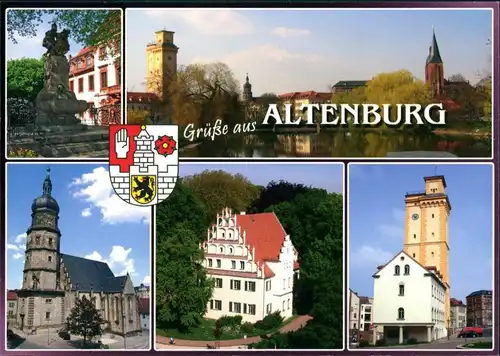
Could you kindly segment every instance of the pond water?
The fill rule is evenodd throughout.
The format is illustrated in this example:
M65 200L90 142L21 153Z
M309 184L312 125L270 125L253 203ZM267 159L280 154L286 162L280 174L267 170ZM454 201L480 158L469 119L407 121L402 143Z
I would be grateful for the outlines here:
M181 157L324 157L328 158L361 157L384 158L390 152L413 151L440 151L447 152L459 157L490 157L492 148L491 137L477 138L470 136L438 136L433 134L425 136L398 134L389 134L377 132L361 133L335 132L324 132L317 134L277 134L273 132L262 132L256 134L219 137L213 141L209 140L187 146L181 150Z

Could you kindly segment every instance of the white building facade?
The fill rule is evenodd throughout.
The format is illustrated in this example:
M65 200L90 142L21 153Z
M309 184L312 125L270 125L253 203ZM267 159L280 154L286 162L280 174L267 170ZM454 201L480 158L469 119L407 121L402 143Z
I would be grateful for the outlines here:
M359 296L355 292L350 289L349 290L349 330L358 330L359 328L359 320L360 300Z
M430 342L447 336L445 316L445 299L446 287L439 274L434 267L424 267L404 252L400 252L384 266L380 266L378 271L374 275L373 324L376 328L383 327L384 337L388 343L397 343L402 344L411 338L421 342ZM373 332L377 332L374 327Z
M255 322L261 320L267 315L277 311L286 319L293 315L293 291L294 279L298 270L298 257L289 235L287 235L278 219L274 213L248 214L242 213L236 214L226 207L216 219L216 223L208 231L207 240L201 246L205 253L204 266L209 277L215 279L215 286L212 297L207 307L206 318L217 319L223 316L241 315L244 322Z
M373 320L373 310L372 306L373 300L372 298L362 298L361 297L359 311L360 309L359 318L360 316L359 323L359 329L363 331L369 331L371 328Z
M69 56L70 72L69 89L75 93L77 99L86 101L89 105L89 109L78 116L82 124L89 125L107 125L110 123L121 123L116 121L122 117L114 106L120 104L121 100L121 78L120 51L106 47L91 47L80 50L74 57Z

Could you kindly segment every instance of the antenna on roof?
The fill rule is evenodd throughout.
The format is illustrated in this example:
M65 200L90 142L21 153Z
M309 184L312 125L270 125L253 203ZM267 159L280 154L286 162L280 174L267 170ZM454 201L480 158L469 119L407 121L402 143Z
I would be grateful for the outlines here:
M438 171L438 167L436 164L434 167L434 176L437 176L438 174L437 175Z

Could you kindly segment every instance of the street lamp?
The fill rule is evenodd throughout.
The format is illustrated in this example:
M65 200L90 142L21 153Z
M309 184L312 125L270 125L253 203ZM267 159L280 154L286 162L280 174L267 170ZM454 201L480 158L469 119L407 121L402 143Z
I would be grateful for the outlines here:
M24 326L24 321L25 315L24 313L20 313L21 323L21 331L25 331L23 330Z

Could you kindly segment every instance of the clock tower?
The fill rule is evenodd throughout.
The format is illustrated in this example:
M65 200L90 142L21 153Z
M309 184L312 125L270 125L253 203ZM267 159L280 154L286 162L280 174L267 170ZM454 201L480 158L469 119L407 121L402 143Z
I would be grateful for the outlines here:
M23 284L23 289L42 290L59 290L60 258L60 240L61 234L58 227L59 211L59 207L57 201L51 196L52 188L52 183L50 177L50 169L47 169L46 177L43 183L43 191L42 195L34 200L32 206L31 224L27 231L27 241L25 255L25 260Z
M179 49L174 43L174 32L164 30L155 32L155 41L148 44L146 49L147 59L147 92L153 93L157 94L160 99L164 100L168 94L169 86L174 79L177 73L177 54Z
M451 205L446 190L447 185L444 176L430 176L424 178L425 186L425 190L421 192L417 192L407 193L405 197L405 234L404 251L425 267L435 267L441 276L443 281L447 287L445 298L445 322L448 322L450 315L450 290L449 267L449 229L448 222L451 209Z

